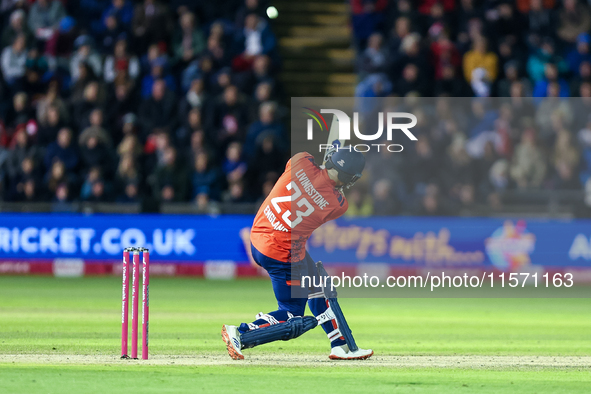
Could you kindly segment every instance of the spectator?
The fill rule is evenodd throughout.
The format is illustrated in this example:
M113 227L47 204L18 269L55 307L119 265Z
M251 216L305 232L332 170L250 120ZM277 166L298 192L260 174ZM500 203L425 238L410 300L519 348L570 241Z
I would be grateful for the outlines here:
M165 58L159 57L154 60L151 65L151 69L150 73L143 78L141 84L141 92L144 99L149 97L152 93L152 88L156 80L162 80L166 83L167 89L172 92L176 92L176 84L174 78L171 74L166 71L168 64Z
M64 165L67 171L74 171L78 165L79 159L77 150L72 141L72 130L66 127L59 130L57 137L57 141L50 144L46 151L44 162L47 168L50 168L55 159L59 159Z
M18 193L16 199L16 201L31 203L37 202L44 198L41 192L40 194L38 183L34 178L28 178L18 185Z
M444 170L440 173L442 192L449 198L453 200L460 200L463 188L468 185L473 186L477 179L477 170L474 162L467 152L464 139L461 137L456 137L449 146L445 162Z
M535 122L539 129L538 139L546 144L553 143L557 128L563 127L565 124L567 128L571 126L574 120L574 115L572 105L566 100L559 100L559 85L555 83L548 84L548 98L541 101L535 113Z
M250 201L245 191L244 183L240 180L230 183L228 190L224 194L222 198L224 202L235 204L244 203L250 202Z
M584 61L580 64L578 72L571 78L569 85L571 96L576 97L585 97L585 86L591 83L591 62Z
M50 168L46 175L44 181L47 192L51 195L55 195L58 186L63 183L70 184L75 182L74 176L66 170L64 163L60 160L56 158L48 168Z
M131 134L126 134L123 138L121 142L117 148L117 153L121 159L125 157L130 157L134 163L142 154L142 148L138 139L135 135ZM138 178L134 180L139 180Z
M192 199L197 202L197 199L204 194L208 196L208 200L218 200L221 198L221 194L223 182L223 176L220 170L212 164L208 154L205 152L199 152L194 158L194 168L191 179L192 185Z
M113 52L114 46L117 40L126 38L126 31L124 27L120 24L114 14L111 14L106 17L105 22L105 27L104 31L100 35L98 41L98 48L102 54L107 54Z
M161 80L157 80L153 83L151 96L143 101L140 107L139 114L140 118L143 123L144 132L149 134L154 132L155 129L161 129L168 132L174 129L175 123L175 115L177 111L175 97L173 93L167 89L165 81Z
M352 217L367 217L372 215L374 208L374 204L373 200L371 196L367 191L362 189L360 186L356 185L357 187L353 189L349 192L347 197L348 205L348 209L345 214L345 216Z
M110 105L106 106L105 123L111 131L114 139L117 143L122 138L121 134L117 132L122 129L125 124L133 119L132 123L135 124L135 116L133 112L137 108L136 97L133 90L134 86L132 82L128 80L119 80L110 87L108 103L109 101Z
M108 174L112 168L114 161L113 154L111 148L111 140L105 130L97 126L91 126L84 130L80 135L79 140L81 161L84 169L88 170L92 167L100 167L103 173Z
M209 98L205 91L203 79L201 78L197 78L191 81L189 89L181 100L179 107L179 118L186 118L189 112L195 109L199 111L204 108L208 98Z
M352 23L354 38L356 46L362 50L365 46L366 41L373 32L383 29L384 17L383 11L387 8L388 0L371 0L367 1L357 0L351 0L352 16Z
M557 66L551 63L545 65L544 79L538 81L534 87L533 97L547 97L549 89L549 84L557 83L559 87L559 97L569 97L570 95L568 83L563 78L559 78Z
M399 79L402 73L402 71L407 65L413 63L417 68L419 77L426 81L431 77L429 59L425 52L421 48L420 35L413 33L406 36L402 42L401 47L401 52L398 56L394 55L392 66L389 73L390 81L395 81Z
M373 189L373 214L376 216L389 216L397 214L400 210L400 204L395 195L392 193L390 181L383 179L375 182Z
M193 163L196 156L202 153L208 153L209 157L213 158L213 154L207 141L205 133L203 130L195 130L191 135L190 143L190 147L186 155L188 162Z
M557 170L562 166L568 167L574 175L574 170L579 168L581 156L579 149L573 144L572 134L567 129L562 129L558 132L554 148L552 161Z
M34 32L35 36L40 42L44 42L52 38L59 26L60 21L66 16L65 11L60 0L38 0L34 3L33 3L29 12L28 25L31 31Z
M275 80L272 74L270 57L266 55L259 55L253 58L253 68L240 73L233 78L236 84L245 94L249 95L253 94L255 89L258 84L266 82L273 85ZM226 86L230 84L230 79L226 85Z
M549 31L552 31L555 24L555 16L551 7L545 7L544 3L548 1L540 0L530 0L529 3L528 21L529 19L528 32L528 40L531 45L535 45L540 42L542 37L547 35Z
M491 192L503 191L509 188L511 180L509 175L510 167L509 162L505 159L499 159L491 166L488 177L492 190Z
M434 77L437 81L443 79L443 69L448 66L453 67L454 71L459 68L461 61L460 55L457 49L446 33L442 32L438 37L437 40L432 43L430 48L434 66Z
M408 17L402 16L395 20L394 28L392 29L390 37L388 42L389 44L389 53L393 56L401 52L401 46L404 39L407 36L411 33L411 21Z
M49 56L53 60L61 64L64 60L70 57L74 50L74 43L79 34L78 26L76 20L70 16L66 16L60 20L59 28L48 42L46 46L45 54Z
M434 95L437 96L463 97L470 96L470 91L469 93L465 82L458 74L455 67L451 65L446 65L442 67L441 75L441 79L437 80L434 89Z
M555 166L555 174L552 180L552 188L560 190L581 190L581 183L574 168L573 168L565 161L559 161Z
M94 51L93 45L94 41L90 36L82 35L76 39L74 45L75 45L76 51L72 57L70 63L70 72L71 78L74 83L80 78L80 64L83 63L87 64L92 69L94 77L100 77L102 72L102 63L100 55Z
M510 42L516 43L520 41L523 36L525 21L521 13L516 13L511 2L499 2L495 8L491 7L489 12L486 13L487 22L488 22L489 35L500 41L508 40Z
M228 182L229 183L235 182L241 180L246 172L247 168L246 162L242 158L242 145L238 142L232 142L228 146L222 168Z
M28 51L26 62L25 77L23 85L25 90L31 96L33 101L37 101L41 97L42 97L46 90L46 78L48 70L48 61L46 57L39 54L39 51L35 48L33 48Z
M142 51L147 47L146 43L159 42L167 39L172 29L171 22L167 8L167 6L162 4L155 0L145 0L135 6L132 27L132 31ZM189 13L184 11L183 15Z
M222 97L218 99L217 105L214 107L210 122L207 128L212 131L211 140L219 146L224 146L231 141L244 141L245 126L248 121L248 117L247 108L242 97L240 97L236 86L230 85L224 91Z
M87 202L96 203L110 202L112 199L110 192L109 186L104 179L100 178L92 183L91 188L91 192L90 196L86 200Z
M84 99L84 93L88 85L93 82L98 81L91 67L87 63L83 62L78 65L78 69L79 77L77 81L70 85L70 94L68 102L73 106L74 106L80 101Z
M183 126L178 129L175 134L175 145L180 148L188 147L193 133L199 131L203 132L203 127L201 119L201 112L197 109L192 109L188 114L187 119Z
M59 130L66 126L65 122L61 118L59 110L56 106L52 105L47 108L47 120L46 124L42 125L38 128L37 137L37 143L42 146L46 146L55 141L57 137Z
M236 28L240 29L244 28L244 23L247 15L253 13L263 17L264 11L264 6L263 1L255 0L244 0L242 5L241 5L236 13L235 24Z
M18 92L20 93L15 94L12 101L13 102L12 107L8 112L5 119L5 126L10 129L16 129L18 126L26 124L32 116L31 110L28 105L28 98L27 94L23 92Z
M574 44L577 38L580 34L588 32L591 27L591 15L587 4L585 4L576 0L563 0L563 7L559 12L559 25L557 31L557 36L568 44Z
M551 38L546 38L539 49L535 49L528 59L527 70L530 78L536 83L544 78L546 65L550 63L555 64L559 73L563 73L568 70L568 66L561 57L555 54L555 49L554 42Z
M496 80L498 71L498 58L496 54L487 50L487 39L481 36L475 40L471 51L467 52L464 56L463 61L464 75L467 82L471 83L474 75L473 71L478 68L483 68L486 72L486 76L489 81L493 82Z
M450 214L450 210L446 207L440 196L437 186L431 184L427 187L426 192L422 197L420 201L420 205L415 213L421 216L445 216Z
M579 72L580 67L581 63L586 62L588 63L591 62L591 54L589 50L589 46L591 43L591 35L588 33L581 33L577 38L577 43L576 48L569 52L567 56L566 61L569 67L570 72L576 74Z
M57 186L54 197L52 199L53 202L59 204L67 204L71 202L72 201L70 193L69 186L65 183L61 183Z
M511 96L511 87L513 83L517 82L521 84L521 96L526 97L531 96L531 84L528 79L524 77L520 77L519 64L515 61L510 61L505 64L504 69L504 78L498 82L497 92L499 97L507 97Z
M125 73L126 76L133 80L135 80L140 75L140 63L136 56L130 56L127 52L127 40L123 37L121 37L115 42L113 54L106 57L104 65L104 78L107 83L113 82L119 73Z
M278 178L284 165L285 160L283 151L277 146L276 137L271 134L266 133L260 136L260 140L250 160L247 173L245 174L246 184L250 186L248 189L251 195L260 195L264 184L269 178Z
M192 60L203 52L205 48L205 42L202 34L198 27L196 26L194 13L186 12L180 16L180 29L176 31L173 41L173 48L176 60L186 65Z
M27 26L25 22L25 18L26 14L22 9L16 9L11 13L8 25L3 29L2 34L0 41L0 45L2 48L10 46L14 41L17 36L21 35L25 35L26 46L32 45L34 40L34 36L33 35Z
M274 52L276 44L276 39L267 22L254 13L246 16L244 27L243 31L238 31L235 40L235 52L240 54L232 60L233 68L240 71L251 69L254 57L261 54L272 55Z
M74 102L72 105L72 122L76 125L79 130L89 126L91 113L101 107L104 101L104 92L101 86L98 82L91 82L86 85L83 94L83 96L80 101Z
M33 144L24 126L20 126L16 131L12 141L11 148L8 152L6 159L6 170L9 178L15 178L21 169L25 175L31 176L35 176L36 169L35 164L40 161L41 155L41 151L37 145ZM26 163L27 172L23 168L23 163Z
M531 129L523 131L520 144L517 145L510 168L510 174L519 189L534 189L540 187L544 179L546 172L546 165L542 151L537 145L535 138L535 132Z
M87 201L92 198L93 190L93 185L102 178L102 172L100 167L91 167L88 171L84 181L80 189L80 199L83 201Z
M275 37L264 13L266 3L258 0L246 0L243 5L229 4L223 11L206 2L175 1L173 5L155 0L88 0L66 3L62 0L31 0L28 13L24 3L14 5L8 0L0 6L4 22L0 34L0 66L3 78L0 82L0 179L2 199L39 199L63 204L81 199L78 180L85 180L91 168L100 169L100 176L87 184L84 200L109 201L139 201L145 186L152 186L156 170L164 168L164 159L172 145L184 153L175 156L175 168L183 168L204 152L221 176L214 197L201 193L198 199L209 211L213 201L222 199L222 193L231 201L251 201L259 198L265 184L267 189L277 175L275 167L283 168L286 137L283 122L287 109L267 102L283 101L282 89L275 76L278 66ZM228 146L234 142L244 143L250 127L254 130L251 134L253 172L244 171L237 181L227 182L215 160L223 158ZM165 179L153 190L158 199L181 201L190 197L173 181ZM66 167L67 181L52 180L52 192L46 192L38 172L49 173L57 159ZM370 84L381 95L391 91L391 83L385 79L383 87ZM118 180L117 166L121 166L136 174ZM30 154L25 166L34 168L30 174L21 173L21 165ZM182 94L176 95L177 82L182 82ZM423 61L420 55L406 61ZM24 185L28 182L28 198L24 193ZM112 145L117 144L118 161ZM208 28L206 43L203 26ZM71 142L77 138L79 147Z
M92 24L92 28L95 34L103 33L106 30L109 17L113 17L116 19L117 23L121 25L123 29L128 30L131 26L134 11L133 6L128 0L112 0L111 5L107 7L102 16L101 21L96 21Z
M1 59L1 67L4 80L15 92L21 89L24 83L24 77L26 69L26 39L23 34L19 34L15 38L11 46L7 46L2 52Z
M386 50L383 46L383 38L381 34L377 33L373 33L368 40L367 46L363 53L359 62L359 70L360 78L364 79L367 75L375 73L382 73L386 71L388 63L388 54Z
M14 200L18 198L18 195L23 193L24 182L28 179L33 179L37 182L39 173L35 157L31 156L22 157L21 161L17 162L20 152L16 151L13 151L9 158L9 186L7 194L9 200ZM12 168L11 164L16 166Z
M162 201L171 202L180 202L185 201L187 192L188 179L184 167L178 164L176 149L169 147L164 150L161 162L157 167L154 173L151 181L154 197Z
M279 149L279 152L284 151L285 147L285 131L283 126L276 118L277 105L273 102L267 102L260 105L259 110L259 119L251 125L246 136L246 141L244 147L247 156L252 157L258 157L254 153L264 137L269 136L273 137L275 146Z
M132 203L136 203L140 202L139 192L139 188L136 183L130 182L125 187L123 193L118 195L117 200L118 203L128 204Z
M414 63L409 63L403 68L401 78L397 80L395 84L396 87L395 91L401 96L406 96L410 94L415 94L419 96L425 96L427 93L427 86L425 85L425 81L420 78L419 71L418 67Z

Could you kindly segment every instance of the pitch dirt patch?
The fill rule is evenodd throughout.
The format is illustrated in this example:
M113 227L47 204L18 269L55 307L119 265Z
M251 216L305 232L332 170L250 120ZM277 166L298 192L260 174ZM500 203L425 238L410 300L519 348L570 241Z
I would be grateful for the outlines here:
M247 355L245 361L233 361L226 355L206 355L184 356L157 355L151 356L149 360L122 360L116 356L93 355L66 355L22 354L16 355L0 354L0 364L4 363L60 365L68 364L77 365L119 365L123 364L152 365L206 366L227 365L263 366L274 367L307 367L316 365L326 367L341 367L345 366L364 367L384 367L401 368L405 367L422 368L521 368L525 367L548 368L591 368L591 357L587 356L438 356L375 356L367 360L357 361L331 361L326 356L310 355L283 355L279 354Z

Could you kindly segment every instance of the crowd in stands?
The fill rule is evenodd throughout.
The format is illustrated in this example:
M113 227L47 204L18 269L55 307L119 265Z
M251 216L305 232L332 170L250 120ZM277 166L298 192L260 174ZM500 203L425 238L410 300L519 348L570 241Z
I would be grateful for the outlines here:
M403 161L392 164L384 171L386 157L369 155L368 184L353 193L351 214L383 214L412 213L426 215L456 214L476 204L482 204L490 209L500 208L502 191L588 190L588 200L591 207L591 104L591 5L585 0L351 0L352 24L359 80L356 90L357 97L474 97L460 101L450 98L447 104L423 101L424 106L415 108L423 118L416 144L407 144ZM460 107L448 112L438 110L440 106L452 106L455 100ZM512 97L504 100L495 97Z
M276 38L269 26L262 0L135 0L0 0L0 201L30 202L41 201L64 203L76 201L103 202L138 202L147 196L158 202L194 202L204 208L212 201L255 202L275 182L289 154L288 134L284 126L287 111L281 106L281 89L276 78L279 62Z

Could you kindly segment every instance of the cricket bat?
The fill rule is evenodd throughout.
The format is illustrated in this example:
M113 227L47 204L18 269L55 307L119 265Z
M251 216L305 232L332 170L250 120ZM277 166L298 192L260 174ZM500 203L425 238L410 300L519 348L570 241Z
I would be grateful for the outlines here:
M327 143L328 145L332 145L336 147L340 147L345 145L346 139L339 140L339 122L337 116L333 116L329 132ZM323 166L328 159L329 149L325 153L323 160Z

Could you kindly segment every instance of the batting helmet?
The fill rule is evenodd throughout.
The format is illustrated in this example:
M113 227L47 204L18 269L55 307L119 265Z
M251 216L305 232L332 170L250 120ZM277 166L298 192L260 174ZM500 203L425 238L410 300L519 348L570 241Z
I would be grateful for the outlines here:
M361 153L356 151L350 146L346 146L334 151L329 157L325 165L327 169L335 168L338 173L338 178L344 185L347 188L351 187L362 175L365 164L365 158Z

